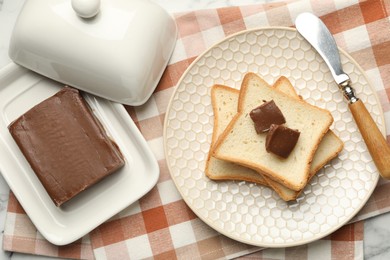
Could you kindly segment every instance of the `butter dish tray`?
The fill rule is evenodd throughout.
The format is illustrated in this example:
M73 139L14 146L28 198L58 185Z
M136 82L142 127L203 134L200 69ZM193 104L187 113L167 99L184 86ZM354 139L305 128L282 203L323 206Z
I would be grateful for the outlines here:
M68 244L80 238L140 198L153 188L157 182L159 175L159 168L156 160L143 137L126 111L122 104L117 103L88 94L83 95L93 112L101 122L107 133L118 145L125 159L125 166L113 175L109 176L78 195L60 207L56 207L14 141L7 128L10 123L35 105L59 91L64 85L42 76L13 63L0 70L0 171L6 181L31 220L41 234L50 242L56 245L63 245Z

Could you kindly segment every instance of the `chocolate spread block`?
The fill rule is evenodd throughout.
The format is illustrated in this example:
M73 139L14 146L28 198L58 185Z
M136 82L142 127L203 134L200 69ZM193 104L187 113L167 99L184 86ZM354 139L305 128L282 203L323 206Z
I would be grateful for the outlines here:
M111 174L124 165L124 159L116 144L108 137L102 126L80 94L78 90L66 86L56 94L40 103L28 111L8 126L10 132L26 159L52 199L58 207L92 185Z
M273 100L266 102L258 107L257 107L250 112L250 116L254 123L257 134L268 131L272 123L273 124L284 124L286 121L282 113Z
M286 159L294 148L297 142L300 135L300 132L282 125L278 125L272 124L266 137L266 151L271 152Z

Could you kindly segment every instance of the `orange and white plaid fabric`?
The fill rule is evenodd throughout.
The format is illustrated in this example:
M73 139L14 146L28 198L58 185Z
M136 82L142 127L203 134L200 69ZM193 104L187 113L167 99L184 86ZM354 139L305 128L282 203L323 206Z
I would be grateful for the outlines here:
M353 220L354 223L346 225L331 235L318 241L298 247L282 249L264 249L246 245L230 239L216 232L200 220L187 206L176 189L168 171L163 148L163 122L169 100L180 77L193 60L206 49L230 34L247 29L266 26L293 26L293 21L298 14L305 11L313 12L321 18L330 29L340 47L345 50L361 65L378 94L388 126L390 122L390 0L347 1L339 0L303 0L267 4L194 11L176 14L175 18L179 29L179 34L175 50L168 66L154 94L145 105L138 107L125 107L147 141L159 163L161 175L157 185L144 197L94 230L87 236L68 246L58 247L50 244L39 234L13 195L10 196L3 242L4 250L79 259L139 259L144 258L167 259L189 259L198 258L207 259L241 257L243 259L314 259L320 255L326 258L359 259L363 258L363 222L358 221L390 211L390 182L381 180L367 204ZM389 131L387 137L390 143Z

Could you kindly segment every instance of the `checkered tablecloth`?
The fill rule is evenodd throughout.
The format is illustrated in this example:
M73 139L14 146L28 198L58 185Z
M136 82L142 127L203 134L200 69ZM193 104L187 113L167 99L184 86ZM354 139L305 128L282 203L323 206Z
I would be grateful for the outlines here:
M157 185L144 197L111 219L94 230L90 234L70 245L59 247L49 244L37 231L13 195L10 196L3 242L3 250L62 257L90 259L135 259L146 258L167 259L192 259L201 258L207 259L240 257L244 259L315 259L320 255L326 258L358 259L363 257L363 224L361 220L390 211L390 182L381 180L367 204L353 220L353 223L346 225L331 235L315 242L297 247L282 249L264 249L243 244L221 235L202 222L185 204L170 177L166 163L163 148L163 121L169 100L180 77L193 60L206 49L230 34L247 29L265 26L292 26L296 16L303 11L313 12L321 18L330 29L340 47L345 50L361 65L378 94L384 112L386 123L390 125L390 0L351 1L337 0L305 0L273 3L268 4L195 11L175 14L175 18L179 29L179 35L173 56L155 92L149 101L141 107L125 107L150 146L159 163L161 175Z

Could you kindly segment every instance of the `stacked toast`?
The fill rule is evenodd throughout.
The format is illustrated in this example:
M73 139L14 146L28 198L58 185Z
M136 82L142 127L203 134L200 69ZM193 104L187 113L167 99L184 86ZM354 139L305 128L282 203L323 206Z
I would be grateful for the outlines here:
M212 140L205 170L207 176L214 180L240 180L253 182L268 186L275 190L283 200L288 201L296 199L313 176L332 159L336 157L343 148L343 142L329 128L333 122L333 118L329 111L312 105L301 99L288 79L282 76L271 86L255 73L247 73L244 78L240 90L220 85L214 85L211 91L212 103L214 115L214 126ZM256 132L256 122L252 117L253 110L263 107L271 101L285 119L284 124L276 123L264 132ZM286 157L271 152L270 139L279 136L275 133L270 134L273 128L289 129L299 136ZM287 139L281 140L282 145L291 138L287 134Z

